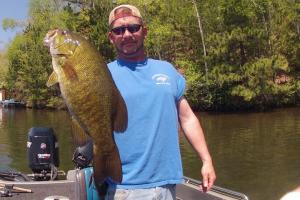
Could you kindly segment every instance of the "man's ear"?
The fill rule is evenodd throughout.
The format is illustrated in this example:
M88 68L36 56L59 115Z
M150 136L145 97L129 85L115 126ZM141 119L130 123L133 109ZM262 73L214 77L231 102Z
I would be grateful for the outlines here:
M109 32L108 34L108 38L111 44L113 44L113 37L114 37L112 33L113 32Z
M147 36L148 31L146 27L143 27L142 31L143 31L144 38L148 37Z

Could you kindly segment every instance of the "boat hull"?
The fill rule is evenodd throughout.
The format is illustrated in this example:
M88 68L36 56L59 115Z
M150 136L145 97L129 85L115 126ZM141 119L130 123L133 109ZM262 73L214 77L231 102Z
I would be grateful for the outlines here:
M93 183L90 182L91 178L93 172L91 167L80 170L72 170L68 171L66 180L42 181L0 181L0 188L2 183L2 185L13 186L18 188L25 189L24 191L12 190L12 196L6 199L13 200L36 200L54 200L52 199L61 200L100 200L100 198L98 197L96 188ZM197 199L206 200L247 200L249 199L246 195L234 191L219 187L215 186L209 192L205 193L199 191L199 186L202 182L186 177L185 178L185 182L182 184L176 186L176 198L179 200L199 200ZM23 192L26 190L30 190L33 192Z

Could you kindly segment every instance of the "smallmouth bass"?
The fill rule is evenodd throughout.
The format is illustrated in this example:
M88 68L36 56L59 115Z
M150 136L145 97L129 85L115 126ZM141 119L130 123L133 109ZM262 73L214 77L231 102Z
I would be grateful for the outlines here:
M100 195L102 186L107 178L109 178L118 183L122 183L122 168L119 153L113 137L113 131L118 132L122 132L126 130L127 126L127 110L126 105L117 88L113 80L109 70L98 50L88 40L77 34L68 31L57 29L49 31L44 39L45 45L49 47L52 58L53 73L50 76L46 86L50 86L59 83L62 96L65 101L74 123L80 130L74 136L79 145L84 145L88 139L87 134L93 141L93 167L95 184Z

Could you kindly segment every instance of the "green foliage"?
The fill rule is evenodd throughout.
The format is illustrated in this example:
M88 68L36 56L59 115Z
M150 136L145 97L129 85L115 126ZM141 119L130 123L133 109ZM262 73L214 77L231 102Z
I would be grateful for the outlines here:
M12 96L17 99L28 103L32 107L43 107L46 103L49 96L53 91L46 87L46 82L51 70L51 60L47 48L43 46L43 39L48 30L54 27L59 26L66 27L65 22L61 20L61 16L65 16L65 12L59 12L60 14L56 15L55 6L51 1L43 1L31 0L30 18L29 22L24 30L23 34L17 35L8 48L7 52L9 63L9 72L7 78L7 88L11 95Z
M48 101L46 106L49 108L56 109L66 109L66 106L62 98L55 96L53 97L51 97Z
M71 10L70 12L75 16L73 17L74 31L78 32L83 35L90 39L96 46L103 56L108 60L114 59L115 55L113 48L110 43L107 37L107 34L109 30L108 23L108 16L111 9L113 9L113 5L111 1L105 0L107 1L96 1L94 5L91 7L81 9L80 12L75 12Z
M260 105L272 106L290 103L289 98L291 98L294 93L292 89L292 86L289 82L285 84L277 84L276 81L277 77L277 73L282 73L287 74L290 69L287 60L282 56L274 56L271 58L261 58L254 61L246 64L241 68L241 72L243 81L242 83L234 87L231 93L233 96L237 96L242 97L244 101L249 102L254 106L262 106Z
M13 19L5 18L7 19L3 19L2 24L3 29L6 30L10 28L13 28L17 26L17 24L15 20Z
M5 88L6 86L6 79L8 71L8 60L5 54L1 52L0 53L0 89Z
M264 109L275 106L296 105L300 98L300 84L298 79L300 68L300 5L298 1L272 0L195 0L202 26L204 40L202 42L199 30L199 19L196 14L194 5L191 0L76 0L31 0L29 17L25 24L24 32L16 36L7 49L7 54L0 57L1 74L0 79L0 84L8 89L12 95L35 106L47 105L53 108L62 104L58 87L46 88L45 84L51 71L51 59L47 50L42 43L43 38L49 29L60 27L79 33L91 40L102 54L107 62L115 59L115 51L107 38L109 13L114 6L124 3L136 5L142 13L148 32L145 44L149 56L170 61L178 68L184 70L184 75L187 80L186 96L193 107L200 110L215 110ZM4 29L24 26L24 22L10 19L6 19L1 23Z

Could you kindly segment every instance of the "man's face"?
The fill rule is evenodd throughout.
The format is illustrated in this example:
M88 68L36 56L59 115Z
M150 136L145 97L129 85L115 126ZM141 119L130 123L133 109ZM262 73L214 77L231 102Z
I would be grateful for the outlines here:
M146 28L142 26L142 22L139 18L132 16L128 16L126 17L120 18L114 21L111 27L111 30L108 35L111 43L114 44L120 58L138 58L144 51L143 47L144 48L143 44L145 37L147 33L147 29Z

